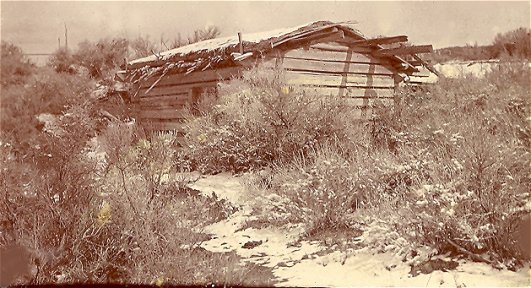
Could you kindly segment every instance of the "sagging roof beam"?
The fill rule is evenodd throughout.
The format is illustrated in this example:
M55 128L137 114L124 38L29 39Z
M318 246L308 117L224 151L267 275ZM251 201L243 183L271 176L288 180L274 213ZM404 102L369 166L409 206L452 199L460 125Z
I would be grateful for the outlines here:
M326 42L337 42L337 41L345 38L344 32L340 30L339 31L333 30L332 31L334 32L319 33L306 38L298 39L293 40L289 42L291 45L295 45L309 46L313 45L317 43Z
M405 55L410 54L425 53L429 53L433 52L433 48L432 45L420 45L416 46L407 46L395 48L385 48L378 50L373 53L373 55L377 56L382 55Z
M408 37L404 35L400 35L398 36L386 37L382 37L364 40L353 40L355 41L345 39L337 42L343 43L348 45L365 46L384 44L390 44L402 42L406 42L408 41Z
M329 25L326 26L322 27L321 27L317 29L303 32L298 34L292 35L289 36L276 42L272 43L271 48L274 48L286 42L290 41L304 37L306 37L310 35L315 34L328 29L331 30L327 32L337 32L340 30L337 28L333 27Z

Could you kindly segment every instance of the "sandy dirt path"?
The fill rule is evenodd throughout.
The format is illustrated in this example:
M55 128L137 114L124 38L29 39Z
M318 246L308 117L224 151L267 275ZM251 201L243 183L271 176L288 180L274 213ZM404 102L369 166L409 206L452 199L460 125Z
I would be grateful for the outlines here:
M391 254L374 254L365 249L334 252L319 256L315 254L325 249L316 242L303 241L297 245L293 245L303 231L300 226L276 227L257 229L252 228L241 230L245 221L254 219L252 206L257 204L262 198L247 191L240 179L229 174L218 174L218 175L202 177L190 187L210 196L214 192L219 198L223 198L241 208L227 219L208 226L204 232L214 235L212 239L203 243L202 247L213 252L235 251L245 261L273 268L273 273L280 281L277 286L412 286L432 287L436 286L447 287L527 287L531 286L529 270L524 268L517 272L496 269L481 263L461 262L457 269L449 272L435 271L429 274L421 274L415 277L409 275L410 267Z

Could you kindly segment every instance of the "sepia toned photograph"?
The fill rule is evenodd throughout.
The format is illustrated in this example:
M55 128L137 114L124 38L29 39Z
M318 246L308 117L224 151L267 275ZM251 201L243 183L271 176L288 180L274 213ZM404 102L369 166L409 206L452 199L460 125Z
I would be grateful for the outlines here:
M0 79L0 287L96 286L209 287L531 287L531 1L0 1L1 74Z

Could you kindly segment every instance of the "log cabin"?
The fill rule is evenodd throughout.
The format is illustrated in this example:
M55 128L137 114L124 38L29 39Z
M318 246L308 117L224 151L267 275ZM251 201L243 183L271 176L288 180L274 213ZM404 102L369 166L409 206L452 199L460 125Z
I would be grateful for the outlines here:
M345 98L345 102L356 112L353 117L370 118L370 109L374 103L392 104L396 100L394 90L401 83L407 82L411 78L428 77L432 68L416 54L433 52L431 45L412 46L400 44L407 41L407 36L380 37L369 39L365 37L349 23L337 23L326 21L319 21L292 28L249 34L238 34L233 36L202 41L128 62L118 76L132 87L129 93L131 103L137 107L137 121L147 130L178 130L182 121L182 111L186 104L196 102L206 90L215 93L219 83L235 77L240 77L245 70L260 66L284 68L288 84L309 89L320 95L335 95Z

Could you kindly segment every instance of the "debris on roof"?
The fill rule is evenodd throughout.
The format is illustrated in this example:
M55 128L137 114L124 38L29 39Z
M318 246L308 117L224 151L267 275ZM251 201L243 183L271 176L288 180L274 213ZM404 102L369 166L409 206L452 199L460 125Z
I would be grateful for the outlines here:
M175 57L184 57L190 54L224 50L232 47L236 47L239 43L239 39L237 35L227 37L211 39L198 42L159 53L158 55L153 55L128 62L132 65L157 61L168 61ZM269 41L273 47L275 42L279 42L288 38L300 36L299 33L304 32L314 32L340 25L345 26L350 24L348 23L334 23L326 21L320 21L318 22L309 23L295 27L285 28L262 32L249 34L245 34L244 37L243 42L245 46L254 44L258 44ZM352 27L348 27L354 32L361 36L361 33Z
M238 65L245 60L261 57L275 49L285 47L301 46L305 43L322 39L334 34L348 36L348 45L357 45L365 47L371 52L396 64L398 70L408 72L419 71L410 63L397 55L423 53L432 50L431 45L417 46L410 46L406 48L394 49L385 49L379 44L407 40L407 36L401 36L367 39L354 27L352 22L342 22L318 21L294 27L244 35L240 40L238 35L202 41L149 56L131 61L127 64L128 72L125 80L135 83L156 76L160 79L154 82L151 89L168 73L179 73L188 74L193 72Z

